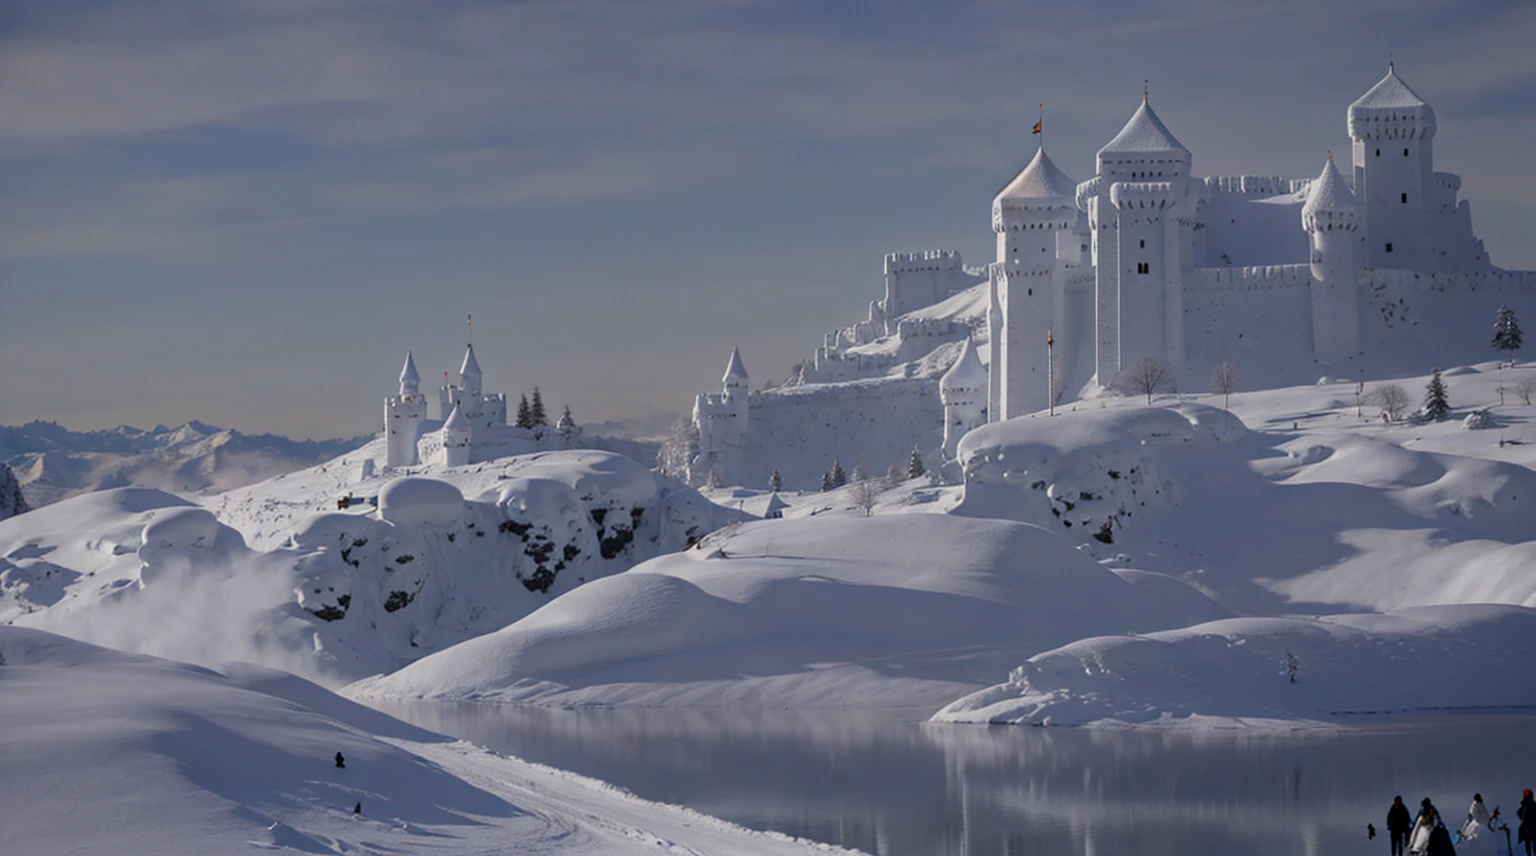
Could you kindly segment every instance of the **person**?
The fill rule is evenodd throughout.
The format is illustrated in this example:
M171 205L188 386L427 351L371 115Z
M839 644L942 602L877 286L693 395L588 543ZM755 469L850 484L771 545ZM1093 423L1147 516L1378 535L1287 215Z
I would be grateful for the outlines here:
M1391 856L1403 856L1408 841L1409 833L1413 824L1412 819L1402 797L1399 795L1394 797L1394 801L1389 809L1386 822L1391 844Z
M1485 830L1489 829L1491 820L1489 812L1480 793L1474 795L1473 800L1469 808L1467 816L1461 828L1461 835L1463 839L1473 837Z
M1409 839L1408 852L1417 856L1422 856L1428 852L1430 835L1436 827L1441 825L1438 812L1429 798L1425 797L1421 802L1421 809L1414 823Z
M343 755L339 750L336 754L334 759L336 768L345 768L345 760Z
M1531 789L1525 789L1522 800L1517 811L1517 818L1519 819L1518 840L1523 843L1526 856L1536 856L1536 800Z
M1425 856L1456 856L1456 852L1449 833L1443 824L1438 824L1430 831Z

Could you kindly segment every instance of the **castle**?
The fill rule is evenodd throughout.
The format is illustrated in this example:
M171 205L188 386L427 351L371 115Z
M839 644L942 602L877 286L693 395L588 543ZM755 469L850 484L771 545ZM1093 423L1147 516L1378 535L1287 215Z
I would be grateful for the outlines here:
M468 345L459 373L460 384L444 384L439 391L439 418L442 425L434 429L428 425L427 398L420 390L420 378L412 353L408 352L399 380L399 391L385 400L385 466L398 468L432 463L447 466L460 466L518 452L512 450L526 439L507 423L507 404L505 394L487 394L482 391L483 376L472 345Z
M785 386L748 395L738 353L733 355L724 393L698 396L693 409L698 446L687 476L696 483L715 473L728 484L757 484L778 468L790 484L808 487L836 456L880 470L918 445L951 453L960 435L976 425L1041 411L1067 398L1120 385L1138 361L1155 360L1179 390L1204 389L1216 363L1233 362L1251 385L1307 383L1321 376L1388 376L1408 363L1421 372L1434 360L1476 360L1495 307L1506 302L1536 311L1536 273L1497 269L1477 239L1458 175L1434 171L1435 112L1390 66L1387 74L1346 110L1351 162L1347 167L1328 154L1317 177L1195 176L1192 156L1155 112L1146 93L1123 129L1097 152L1094 177L1077 183L1054 164L1044 148L991 201L995 261L975 268L947 249L885 255L884 298L870 302L866 319L828 333Z

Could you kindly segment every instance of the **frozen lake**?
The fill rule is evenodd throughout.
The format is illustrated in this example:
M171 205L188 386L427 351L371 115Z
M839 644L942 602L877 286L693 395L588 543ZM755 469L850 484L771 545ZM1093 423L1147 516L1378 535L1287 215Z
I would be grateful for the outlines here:
M380 706L414 723L501 751L610 781L647 798L689 806L739 823L894 856L985 854L1285 854L1387 854L1386 840L1365 841L1367 821L1381 829L1393 794L1415 806L1427 794L1451 822L1461 820L1474 791L1512 815L1522 787L1536 787L1536 716L1459 716L1428 720L1354 720L1367 730L1271 734L1205 734L921 725L920 714L874 718L869 714L615 710L552 710L512 706L410 702Z

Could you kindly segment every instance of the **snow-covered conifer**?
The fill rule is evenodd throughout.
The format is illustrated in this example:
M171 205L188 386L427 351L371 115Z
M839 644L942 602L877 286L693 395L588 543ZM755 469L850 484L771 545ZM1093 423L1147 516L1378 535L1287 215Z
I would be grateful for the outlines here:
M1514 352L1522 346L1522 334L1517 317L1514 311L1505 306L1501 305L1497 311L1493 337L1491 344L1494 349L1507 352L1507 358L1512 364L1514 360Z
M840 461L835 459L830 475L831 487L835 489L845 486L848 482L848 476L841 466Z
M917 478L926 474L926 468L919 450L917 446L914 446L910 455L907 470L907 478Z
M521 428L529 428L533 427L529 402L527 396L522 395L516 411L515 420L515 426Z
M770 490L774 492L778 492L782 490L782 478L780 472L775 468L770 475L769 484Z
M824 472L822 475L820 489L823 493L833 489L831 472Z
M1446 385L1439 370L1435 370L1427 386L1425 400L1423 408L1423 415L1428 419L1436 421L1442 421L1450 415L1450 407Z
M548 425L547 416L539 388L536 386L533 392L529 412L529 416L531 423L531 427Z

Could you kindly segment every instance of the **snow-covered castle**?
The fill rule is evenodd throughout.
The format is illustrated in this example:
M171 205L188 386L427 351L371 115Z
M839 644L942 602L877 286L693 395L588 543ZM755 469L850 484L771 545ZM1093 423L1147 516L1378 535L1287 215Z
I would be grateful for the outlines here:
M460 466L507 454L506 447L518 439L507 424L507 402L504 393L489 394L482 391L483 376L472 345L468 345L459 373L459 384L444 384L439 391L438 399L440 428L429 427L427 398L420 390L420 378L412 353L408 352L399 380L399 393L385 399L385 467L404 467L432 463L448 466Z
M704 393L696 396L692 414L693 424L697 433L698 450L689 465L690 472L701 474L717 473L721 476L739 471L746 442L749 419L749 378L738 349L733 348L722 382L721 394Z

